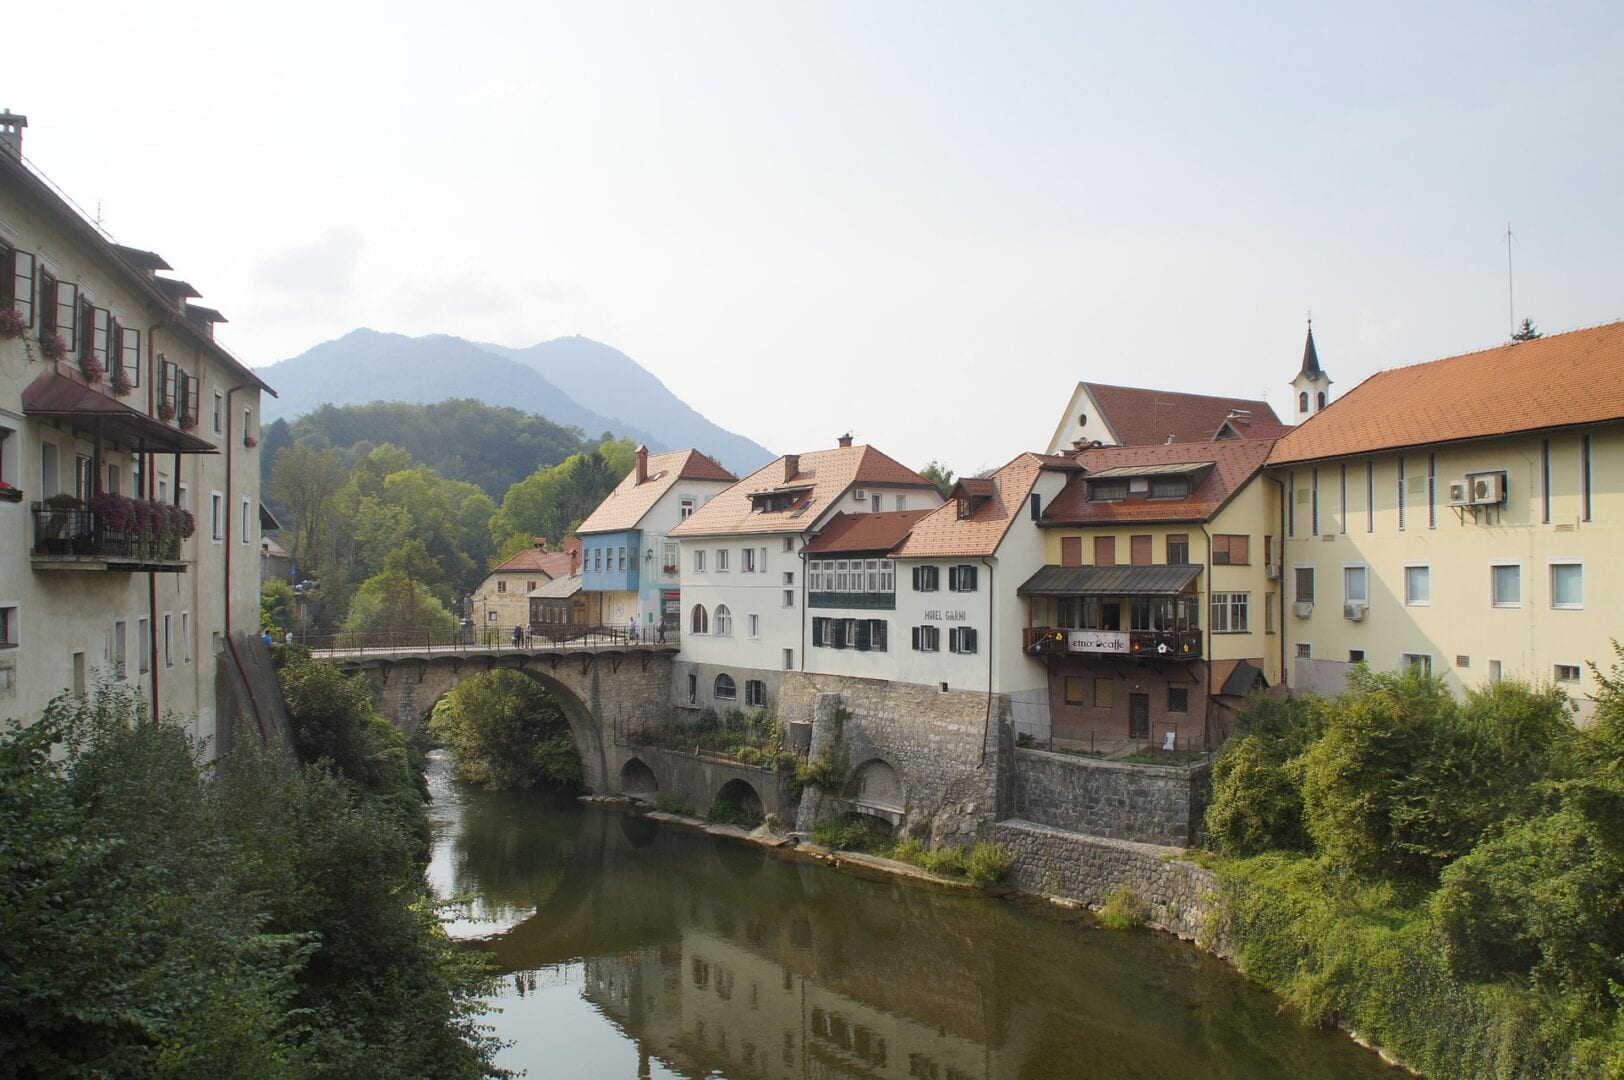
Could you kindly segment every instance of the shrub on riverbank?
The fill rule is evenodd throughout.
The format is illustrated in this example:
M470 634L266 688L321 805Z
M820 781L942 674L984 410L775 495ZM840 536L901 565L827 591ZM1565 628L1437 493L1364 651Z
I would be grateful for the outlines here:
M1500 682L1457 703L1438 682L1419 676L1355 674L1346 693L1333 701L1253 702L1215 764L1207 834L1220 878L1221 937L1244 970L1294 1003L1311 1022L1347 1025L1429 1075L1624 1076L1624 792L1624 674L1617 665L1610 676L1597 671L1597 723L1585 732L1572 729L1560 692Z
M832 850L864 852L910 864L943 876L962 877L981 888L989 887L1003 880L1014 862L1014 857L1003 845L990 842L979 842L967 847L952 845L930 848L915 838L892 839L874 819L861 814L848 814L819 824L812 831L811 838L814 843Z
M489 1074L494 1046L473 1021L485 985L476 961L453 950L424 895L414 838L392 807L327 766L305 766L260 749L251 737L213 776L180 726L147 717L138 699L124 691L101 689L87 700L58 699L34 725L0 736L0 1002L0 1062L23 1075L191 1075L203 1076L416 1075L475 1076Z

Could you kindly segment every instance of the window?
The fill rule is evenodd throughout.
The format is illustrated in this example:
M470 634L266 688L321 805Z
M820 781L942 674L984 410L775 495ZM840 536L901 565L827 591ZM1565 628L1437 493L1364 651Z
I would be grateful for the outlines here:
M729 569L729 557L730 553L728 549L716 549L716 572L727 572Z
M189 612L184 611L180 613L180 634L181 656L183 663L190 663L192 658L191 654L190 637L191 628Z
M174 666L172 636L172 616L170 612L163 612L162 617L162 646L165 668Z
M1429 677L1432 673L1432 657L1426 654L1403 653L1401 657L1401 670L1406 673L1416 672Z
M1166 538L1166 561L1168 565L1187 565L1189 561L1189 541L1188 534L1169 534Z
M1455 658L1455 666L1458 668L1469 669L1471 665L1471 659L1470 655L1464 654L1457 654Z
M794 670L794 649L785 647L782 651L782 660L783 670Z
M791 537L785 537L782 541L782 551L787 552L794 552L794 539Z
M1309 408L1309 394L1305 391L1299 392L1298 405L1298 411L1301 413L1307 413Z
M718 675L714 681L713 696L717 701L732 701L736 699L737 694L735 682L730 675L723 673Z
M685 520L693 514L695 509L695 499L691 496L684 496L680 498L679 507L679 520Z
M1343 566L1344 588L1344 602L1349 603L1368 604L1368 577L1367 566L1362 565Z
M912 627L912 648L917 651L932 652L940 651L940 633L938 627L925 625Z
M537 581L533 579L527 581L526 592L533 592L537 586Z
M1554 678L1557 683L1564 684L1578 684L1581 680L1581 669L1579 665L1561 664L1554 664Z
M765 687L763 680L746 680L745 687L745 702L747 706L756 707L764 707L766 703Z
M1297 603L1313 603L1315 599L1315 568L1311 566L1299 566L1294 568L1294 597Z
M496 623L499 619L499 612L492 610L494 611L488 611L487 616L487 621L491 623Z
M602 557L604 551L600 548L593 548L590 553L591 559L591 568L594 573L601 573L603 568Z
M84 697L87 691L87 678L86 655L83 651L74 651L71 658L72 689L75 696Z
M1213 633L1235 633L1246 632L1249 628L1248 611L1249 593L1244 592L1212 593L1212 621L1211 628Z
M1406 565L1404 569L1405 604L1409 606L1430 606L1430 565Z
M498 580L496 584L496 591L499 593L505 593L507 590L507 582L504 580Z
M1182 685L1168 685L1167 690L1167 712L1172 713L1189 713L1189 687Z
M1591 436L1585 433L1580 440L1580 451L1581 521L1592 521L1592 467Z
M1272 634L1276 632L1275 618L1276 612L1276 593L1268 592L1265 596L1265 605L1264 609L1265 621L1265 633Z
M1173 499L1186 497L1189 493L1189 478L1185 476L1176 476L1172 477L1152 477L1150 480L1148 498L1153 499Z
M21 316L26 328L33 326L35 302L35 257L30 253L0 243L0 306L9 306Z
M241 501L241 516L240 543L247 544L252 542L251 528L252 516L252 496L244 495Z
M748 573L752 573L756 571L756 551L752 548L744 548L741 552L741 572Z
M693 673L687 674L687 699L690 704L697 703L697 675Z
M747 614L747 632L750 639L759 638L760 634L759 629L759 615L755 614Z
M1350 649L1348 655L1348 663L1365 663L1365 651L1361 649Z
M782 593L781 607L786 608L793 608L795 605L795 592L791 589L785 589Z
M1494 607L1514 608L1521 606L1520 572L1522 568L1518 562L1491 565L1491 601Z
M919 592L930 592L937 591L939 587L939 568L934 566L920 566L912 568L913 590Z
M662 569L667 572L675 572L678 564L678 546L673 543L667 542L662 544Z
M1130 542L1130 563L1134 566L1148 566L1153 564L1153 537L1148 534L1131 535Z
M1305 660L1312 658L1312 644L1299 642L1295 647L1295 658Z
M702 635L708 633L709 619L705 606L696 604L691 611L690 633Z
M1115 565L1115 536L1096 536L1094 540L1094 566L1110 566Z
M1061 550L1061 565L1068 567L1078 567L1082 565L1082 541L1080 537L1063 537L1060 542Z
M1550 463L1550 439L1541 439L1540 461L1541 519L1543 523L1549 524L1551 520Z
M1241 534L1216 534L1212 540L1212 560L1214 564L1224 564L1245 565L1249 564L1249 536Z
M732 621L731 614L726 605L720 604L714 609L713 632L716 636L732 636Z
M627 570L627 547L621 544L618 548L618 572L623 573Z
M1583 564L1578 562L1552 562L1549 567L1550 606L1555 609L1574 610L1583 608Z
M1066 676L1064 682L1065 703L1069 705L1086 705L1085 694L1085 678L1076 676Z
M1112 708L1114 704L1114 682L1109 678L1097 676L1094 680L1094 704L1096 708Z
M966 564L949 567L949 591L960 592L976 592L978 567Z
M18 635L20 628L20 608L14 604L0 605L0 649L16 648L19 643ZM122 623L118 625L122 628Z
M211 539L216 542L223 541L224 518L223 495L220 491L211 492Z
M975 628L969 627L955 627L950 630L950 651L954 653L967 654L974 654L977 650L977 632Z
M693 551L693 568L694 572L699 573L705 572L706 566L706 552L700 548Z
M1126 499L1128 494L1128 484L1126 480L1116 480L1095 480L1087 482L1088 492L1089 501L1118 501Z
M223 394L217 390L213 394L212 429L215 434L221 434L223 430L223 409L224 401Z

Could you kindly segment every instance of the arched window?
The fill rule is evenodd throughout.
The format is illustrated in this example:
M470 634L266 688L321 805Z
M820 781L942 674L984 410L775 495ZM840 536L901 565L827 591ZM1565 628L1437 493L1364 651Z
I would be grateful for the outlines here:
M1323 410L1326 404L1326 394L1322 391L1317 393L1317 410Z
M708 614L704 606L696 604L692 610L691 621L691 633L705 635L708 631Z
M714 612L714 634L718 636L732 636L732 630L731 613L726 605L718 605Z
M1298 412L1307 413L1309 406L1309 398L1307 392L1305 391L1299 394Z
M714 685L714 698L719 701L732 701L736 699L737 694L735 682L730 675L723 673L716 677Z

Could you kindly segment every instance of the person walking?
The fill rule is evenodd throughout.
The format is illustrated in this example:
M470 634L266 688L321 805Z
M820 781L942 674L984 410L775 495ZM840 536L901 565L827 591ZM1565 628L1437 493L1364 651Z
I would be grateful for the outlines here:
M637 640L638 636L638 624L634 615L628 619L627 636L628 642L633 642Z

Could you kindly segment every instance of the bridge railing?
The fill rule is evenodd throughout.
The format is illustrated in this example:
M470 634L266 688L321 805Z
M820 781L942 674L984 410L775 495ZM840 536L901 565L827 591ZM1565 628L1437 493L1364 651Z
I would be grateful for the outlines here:
M656 646L674 647L681 642L676 628L640 627L635 633L627 626L593 626L536 624L515 634L513 628L480 627L440 628L396 628L382 631L354 632L293 631L293 640L310 648L313 652L355 654L413 651L453 652L485 652L498 651L528 652L559 647L593 649Z

